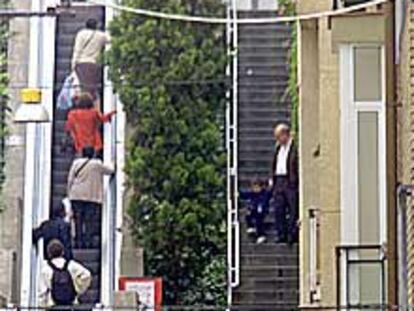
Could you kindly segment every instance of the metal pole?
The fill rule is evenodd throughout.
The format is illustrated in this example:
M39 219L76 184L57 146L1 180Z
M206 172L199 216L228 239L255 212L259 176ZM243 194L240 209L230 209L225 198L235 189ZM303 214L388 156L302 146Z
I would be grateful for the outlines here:
M398 304L403 307L401 308L406 311L408 304L408 274L407 267L408 269L407 254L407 217L406 213L407 209L407 197L409 194L407 187L400 185L397 190L398 219L398 260L399 282L398 286L399 300Z

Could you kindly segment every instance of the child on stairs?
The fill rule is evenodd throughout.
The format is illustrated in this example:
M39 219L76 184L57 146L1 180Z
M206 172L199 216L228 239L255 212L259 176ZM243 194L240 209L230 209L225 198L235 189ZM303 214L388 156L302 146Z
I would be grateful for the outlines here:
M264 227L264 220L268 212L269 208L269 202L272 196L272 191L266 187L266 183L258 179L254 179L251 183L249 190L244 191L240 191L240 198L246 202L247 206L246 222L247 224L247 233L250 235L256 235L257 238L256 243L261 244L266 242L266 239Z

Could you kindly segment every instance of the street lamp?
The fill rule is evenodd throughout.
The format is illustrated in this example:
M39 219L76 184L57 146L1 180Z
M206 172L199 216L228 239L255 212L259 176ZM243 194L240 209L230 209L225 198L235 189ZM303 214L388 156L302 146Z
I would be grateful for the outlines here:
M46 109L41 103L42 95L40 89L33 88L22 89L21 94L22 104L17 108L14 118L14 122L19 123L42 123L50 121L49 115Z

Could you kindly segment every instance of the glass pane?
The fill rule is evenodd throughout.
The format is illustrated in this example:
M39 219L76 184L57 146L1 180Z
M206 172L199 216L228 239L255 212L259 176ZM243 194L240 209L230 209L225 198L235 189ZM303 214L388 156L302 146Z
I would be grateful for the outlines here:
M380 101L382 98L382 92L381 51L381 47L356 47L354 50L354 92L355 101Z
M383 288L382 279L381 263L369 263L357 262L349 265L349 303L352 305L357 305L382 304L382 292Z
M378 112L358 112L358 186L359 238L361 244L380 244L380 230L379 226L380 222L379 194L378 149Z

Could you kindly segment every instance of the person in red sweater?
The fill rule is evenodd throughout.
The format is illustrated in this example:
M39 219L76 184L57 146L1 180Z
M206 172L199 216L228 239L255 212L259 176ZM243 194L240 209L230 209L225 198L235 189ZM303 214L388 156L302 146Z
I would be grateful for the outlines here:
M93 146L97 154L102 153L103 146L100 128L101 123L110 122L112 117L117 111L113 111L107 114L103 114L95 108L92 96L87 93L82 93L77 100L77 104L75 108L69 112L65 126L65 131L72 137L77 154L80 154L85 146Z

